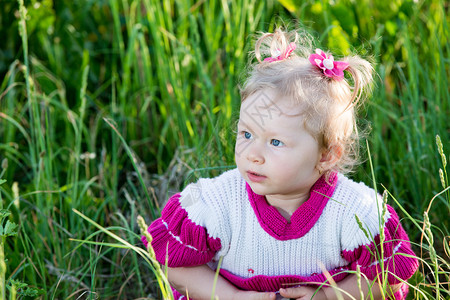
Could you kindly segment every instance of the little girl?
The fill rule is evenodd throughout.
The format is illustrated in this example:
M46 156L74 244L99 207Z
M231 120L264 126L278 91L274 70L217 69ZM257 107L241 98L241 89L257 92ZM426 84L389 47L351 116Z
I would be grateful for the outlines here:
M399 222L399 217L390 205L384 211L381 197L364 184L354 182L343 175L356 163L358 140L354 110L372 81L372 68L369 62L356 56L347 57L342 61L335 61L333 56L317 49L313 53L308 36L278 29L273 33L263 34L257 41L254 53L257 62L251 66L250 74L241 91L242 100L235 151L236 168L212 179L201 179L170 198L162 212L162 216L151 224L148 230L153 239L151 243L159 263L168 265L168 278L174 288L175 299L210 299L215 285L214 295L222 299L274 299L282 297L300 299L337 299L336 290L341 290L344 297L362 298L361 293L381 299L383 291L390 291L385 297L405 299L407 291L406 280L414 274L418 266L407 235ZM219 261L221 265L216 283L214 277ZM329 287L333 280L337 288Z

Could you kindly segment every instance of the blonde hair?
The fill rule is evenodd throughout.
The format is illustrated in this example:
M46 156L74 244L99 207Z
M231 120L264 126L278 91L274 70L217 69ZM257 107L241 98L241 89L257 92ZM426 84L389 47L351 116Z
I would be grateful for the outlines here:
M241 88L241 100L244 101L251 95L266 88L273 88L281 95L289 97L301 107L305 127L317 140L323 151L329 153L337 158L333 167L325 172L329 175L331 171L347 173L358 163L359 151L359 135L356 120L356 109L364 100L371 88L373 80L372 76L373 68L368 61L357 56L349 56L342 59L349 64L347 71L348 76L340 81L325 76L322 70L316 66L311 64L308 58L314 51L312 39L307 33L300 31L284 32L281 28L277 28L274 33L262 33L255 45L255 49L251 54L257 61L248 65L248 76ZM292 41L296 44L296 48L286 59L270 62L261 60L262 56L271 57L284 53Z

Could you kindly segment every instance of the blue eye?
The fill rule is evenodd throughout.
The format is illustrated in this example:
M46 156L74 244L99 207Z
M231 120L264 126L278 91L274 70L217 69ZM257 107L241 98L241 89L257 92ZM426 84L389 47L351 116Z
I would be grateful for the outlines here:
M247 132L244 132L244 138L247 139L251 139L252 136L251 133Z
M276 147L283 146L284 146L284 143L279 140L275 139L272 139L270 143L271 144Z

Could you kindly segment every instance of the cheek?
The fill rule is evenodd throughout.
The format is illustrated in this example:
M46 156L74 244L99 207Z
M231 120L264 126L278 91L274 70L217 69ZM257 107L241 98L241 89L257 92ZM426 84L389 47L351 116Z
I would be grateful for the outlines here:
M237 139L236 142L234 151L236 164L237 163L241 162L245 159L247 150L249 145L249 141L244 139Z
M244 152L248 146L250 142L250 140L246 139L241 135L240 134L236 137L235 148L235 156L241 156Z
M234 154L235 162L238 163L240 159L240 154L239 156L236 146L235 149L235 153Z
M318 162L318 156L316 152L314 151L296 151L285 157L281 158L279 158L283 161L283 165L287 167L290 167L299 169L299 168L305 171L310 169L314 169Z

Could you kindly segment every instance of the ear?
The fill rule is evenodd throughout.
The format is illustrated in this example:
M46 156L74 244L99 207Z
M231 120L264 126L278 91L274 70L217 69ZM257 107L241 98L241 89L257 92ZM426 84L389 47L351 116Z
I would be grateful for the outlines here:
M337 163L341 158L343 154L343 151L342 146L338 145L333 145L326 149L322 152L321 160L318 163L317 167L318 169L326 171L332 169Z

